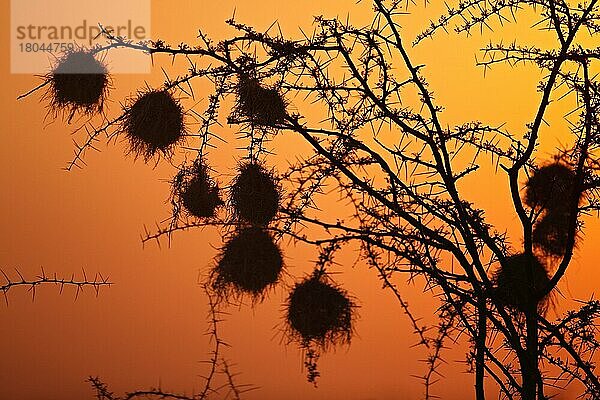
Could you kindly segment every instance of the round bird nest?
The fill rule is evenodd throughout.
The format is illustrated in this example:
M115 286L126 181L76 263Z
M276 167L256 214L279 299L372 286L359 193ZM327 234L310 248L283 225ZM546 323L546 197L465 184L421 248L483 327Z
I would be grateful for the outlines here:
M178 173L173 183L173 194L176 201L179 201L189 215L198 218L211 218L215 216L217 208L224 204L219 195L219 187L210 177L208 171L208 167L201 162L197 162L189 168L184 168Z
M532 240L535 246L548 256L563 256L566 252L569 233L570 213L566 212L556 212L548 212L542 219L535 224L532 234Z
M283 123L287 115L286 108L286 101L277 89L262 86L259 79L240 74L236 88L237 101L234 110L234 119L243 122L248 122L252 125L263 127L271 127Z
M212 285L216 292L223 297L227 298L231 295L248 295L254 300L262 299L267 289L275 285L278 281L284 266L282 252L269 233L259 228L249 227L241 230L232 238L223 247L218 261L212 274Z
M300 341L304 346L313 343L325 347L332 345L341 344L350 342L353 332L354 307L356 307L346 291L326 280L324 273L316 271L313 275L296 284L289 295L287 301L287 311L286 320L290 330L291 338Z
M501 264L495 274L494 279L497 294L499 298L503 303L519 312L525 312L532 307L537 307L538 311L543 312L546 308L548 301L548 296L541 297L541 293L547 286L550 281L550 277L546 268L537 257L524 254L518 254L507 258L505 262Z
M555 162L546 165L535 171L529 179L526 186L525 203L531 207L548 210L548 212L561 211L569 205L575 181L575 173L571 167L561 162Z
M280 190L273 174L265 169L262 165L256 162L243 163L239 168L239 173L234 182L231 188L231 201L238 216L242 219L252 224L259 225L265 225L272 221L278 211L281 198Z
M101 112L110 86L110 79L107 68L103 61L96 58L93 53L84 49L77 49L66 53L58 59L52 71L45 75L48 88L44 96L49 102L49 108L55 112L64 111L69 113L71 118L77 112L92 114Z
M130 143L130 151L137 156L142 156L147 161L157 155L170 156L175 146L184 139L187 132L185 124L185 113L179 101L167 90L155 90L151 89L137 94L137 96L125 110L124 118L122 122L122 129Z

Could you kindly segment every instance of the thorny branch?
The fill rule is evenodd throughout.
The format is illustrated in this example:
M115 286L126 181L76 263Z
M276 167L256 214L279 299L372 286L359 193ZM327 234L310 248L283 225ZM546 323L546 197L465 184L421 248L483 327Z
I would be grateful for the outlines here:
M7 305L8 305L8 292L19 287L25 287L31 294L33 300L35 298L37 287L54 285L59 287L60 293L62 293L65 287L71 287L75 288L75 298L77 299L80 293L87 287L92 289L97 295L102 287L112 285L108 278L98 273L94 275L93 279L89 279L85 270L82 270L82 279L76 279L74 273L68 278L59 277L56 273L48 275L42 267L40 272L35 278L31 279L25 278L20 271L16 269L17 278L11 278L4 270L0 269L0 272L4 279L4 283L0 286L0 290L3 294Z
M195 400L202 400L211 399L219 396L225 399L230 398L240 400L243 393L256 389L256 387L247 384L241 385L235 382L236 375L231 371L231 367L222 355L223 347L228 346L219 335L219 325L222 321L224 312L220 311L215 297L206 284L203 287L208 299L209 309L208 315L209 327L207 334L211 339L214 347L207 362L209 369L208 373L204 378L205 382L202 388L198 393L189 395L173 393L165 390L160 387L129 392L121 397L110 392L106 384L97 377L91 377L87 380L91 385L96 394L97 400L113 400L154 399ZM220 383L216 379L220 375L224 378L224 382Z

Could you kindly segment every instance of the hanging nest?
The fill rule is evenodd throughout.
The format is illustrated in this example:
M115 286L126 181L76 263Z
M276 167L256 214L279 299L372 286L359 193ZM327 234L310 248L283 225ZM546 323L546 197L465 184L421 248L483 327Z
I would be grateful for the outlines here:
M566 212L555 212L548 212L542 219L535 224L532 235L532 240L535 246L548 256L563 256L566 252L569 233L570 213Z
M525 203L531 207L546 210L549 212L561 211L569 205L575 182L575 173L571 167L561 162L555 162L546 165L534 172L528 181L526 186Z
M234 110L234 121L248 122L252 125L263 127L272 127L283 123L287 115L286 108L286 101L277 89L262 86L258 79L244 74L239 76L236 91L237 98Z
M100 113L103 109L104 103L110 87L110 79L107 68L103 61L96 58L92 52L84 49L77 49L66 53L58 60L52 71L45 75L48 88L44 96L49 102L49 108L55 112L66 111L71 117L77 112L82 112L88 114Z
M505 262L501 264L494 277L494 281L498 298L506 305L520 312L525 312L532 307L537 307L538 311L542 312L547 308L548 296L541 296L542 291L546 288L550 281L550 278L545 266L539 261L537 257L525 254L518 254L507 258Z
M262 299L266 291L277 283L283 270L283 259L282 252L269 233L259 228L252 227L243 229L227 242L223 248L219 259L212 274L212 285L216 292L224 297L247 294L254 300Z
M238 216L242 219L254 225L265 225L272 221L278 212L281 198L280 190L273 174L265 169L262 165L256 162L243 163L239 168L239 173L234 182L231 188L231 201Z
M122 129L130 143L130 151L137 156L142 156L147 161L157 155L170 156L175 146L184 139L187 132L185 124L184 111L178 100L167 90L155 90L151 89L144 92L139 92L137 96L125 110L124 118L122 122Z
M214 218L217 208L224 204L219 195L219 187L210 177L208 171L208 167L201 162L197 162L189 168L181 170L177 175L173 183L173 196L184 208L189 215L199 218Z
M341 344L350 342L353 332L354 307L356 307L346 291L327 281L323 273L316 270L313 275L296 284L289 295L287 301L287 311L286 320L289 327L291 338L299 341L305 346L311 343L323 346Z

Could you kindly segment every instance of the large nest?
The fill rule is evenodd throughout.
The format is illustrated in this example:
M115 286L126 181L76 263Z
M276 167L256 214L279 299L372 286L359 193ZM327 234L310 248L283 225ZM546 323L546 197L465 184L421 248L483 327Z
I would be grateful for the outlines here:
M50 108L56 112L63 110L72 115L77 111L89 114L98 113L103 110L104 102L110 86L110 79L107 68L103 61L97 59L92 52L82 49L78 49L66 53L58 59L53 69L45 77L48 87L45 96L48 100Z
M249 223L257 225L265 225L272 221L278 212L281 196L279 188L275 178L272 173L266 170L263 166L256 162L243 163L239 168L239 173L234 182L231 188L231 202L238 216Z
M346 291L327 281L323 273L316 272L311 276L296 284L287 299L287 307L286 322L289 327L291 338L300 341L304 346L312 343L323 346L347 343L351 340L353 332L353 319L355 305Z
M540 220L535 224L532 235L532 241L544 254L551 256L563 256L566 251L568 242L569 234L570 217L571 213L558 211L548 213Z
M529 179L526 186L525 203L531 207L548 211L546 212L562 211L569 206L575 182L575 173L571 167L561 162L555 162L546 165L535 171Z
M548 301L548 296L541 295L550 282L550 278L545 266L534 255L528 255L523 253L508 257L500 266L496 272L494 278L497 296L504 304L520 312L526 312L532 308L536 308L540 311L544 311Z
M277 89L273 88L264 87L258 79L244 75L240 75L237 83L236 92L237 97L234 112L235 120L239 122L248 122L252 125L263 127L274 127L284 122L287 116L286 107L286 101Z
M262 299L267 289L275 285L278 281L284 266L281 250L268 232L256 227L250 227L241 230L225 244L212 275L212 285L216 292L224 297L231 295L248 295L254 300Z
M138 156L142 156L147 161L157 155L170 156L175 146L184 139L187 132L185 124L185 113L179 101L167 90L149 90L140 93L125 110L122 126L122 130L129 140L131 152Z
M224 204L219 195L219 186L210 178L207 166L201 162L197 162L189 168L182 169L177 175L173 183L173 194L176 201L179 201L189 215L199 218L211 218L215 216L217 208Z

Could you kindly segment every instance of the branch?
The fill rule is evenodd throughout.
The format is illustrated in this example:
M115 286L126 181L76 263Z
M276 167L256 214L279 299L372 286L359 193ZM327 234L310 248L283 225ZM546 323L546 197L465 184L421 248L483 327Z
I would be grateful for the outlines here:
M4 295L7 306L8 304L8 292L17 287L26 287L32 294L32 298L35 300L36 288L43 285L52 285L59 286L61 294L66 286L76 287L75 299L77 299L80 293L87 287L91 287L98 295L101 287L113 285L110 281L99 273L96 274L92 280L88 279L85 270L82 270L83 279L79 280L76 279L73 273L70 278L59 278L56 273L48 276L42 267L40 274L33 279L27 279L17 270L15 270L19 278L17 279L11 278L0 268L0 273L3 275L5 282L0 288Z

